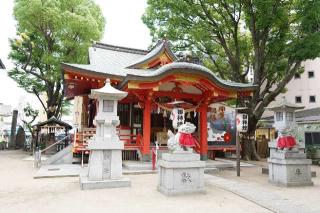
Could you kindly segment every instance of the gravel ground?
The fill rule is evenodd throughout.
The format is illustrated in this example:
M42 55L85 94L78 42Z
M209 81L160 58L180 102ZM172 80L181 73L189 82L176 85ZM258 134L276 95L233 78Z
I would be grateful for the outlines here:
M81 191L79 185L79 178L70 178L34 179L32 178L36 170L32 168L32 161L23 161L28 155L22 151L16 150L14 151L0 151L0 213L6 213L17 212L22 213L53 212L57 213L64 212L99 212L116 213L125 212L136 213L173 212L177 213L181 212L186 213L190 212L195 213L207 212L258 213L271 212L259 206L232 193L207 184L207 193L203 194L185 195L173 197L167 197L156 191L157 179L157 174L141 175L134 175L128 176L132 182L132 187L128 188L101 189L97 190ZM228 176L228 171L221 174ZM245 175L243 180L245 181Z

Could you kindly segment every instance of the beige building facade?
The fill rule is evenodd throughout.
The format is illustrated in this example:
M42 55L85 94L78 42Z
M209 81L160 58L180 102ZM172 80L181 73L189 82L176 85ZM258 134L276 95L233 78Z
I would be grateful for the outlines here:
M287 92L285 93L286 100L299 106L303 106L307 109L315 108L320 106L320 58L313 60L308 60L303 63L304 71L302 74L296 74L292 80L287 84L286 89L287 87ZM281 94L277 96L277 100L281 99L285 95Z

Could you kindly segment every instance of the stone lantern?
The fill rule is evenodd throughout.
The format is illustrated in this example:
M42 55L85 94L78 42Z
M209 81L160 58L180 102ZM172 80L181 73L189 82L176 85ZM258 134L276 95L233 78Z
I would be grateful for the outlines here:
M116 89L111 86L109 78L107 80L105 86L99 89L92 89L89 97L97 100L97 114L95 118L96 126L96 135L89 141L88 146L90 150L90 155L89 159L88 172L86 176L80 176L80 183L81 189L111 188L114 187L125 187L131 185L130 180L122 176L122 152L124 145L116 133L116 128L120 123L117 113L117 107L118 101L126 97L128 93Z
M287 129L288 129L296 124L295 117L295 111L301 109L305 108L304 107L295 105L287 101L286 100L284 96L281 101L272 106L267 108L269 110L274 112L274 126L277 131L278 131L279 135L282 135L283 131Z
M311 169L310 167L311 163L311 159L306 159L306 155L302 149L298 149L300 145L297 146L295 137L292 131L297 127L295 121L295 110L302 109L305 107L296 106L294 104L287 102L284 97L281 101L272 106L267 109L274 111L274 126L278 132L278 138L268 143L270 150L270 157L268 158L269 176L269 182L276 185L281 186L309 186L314 184L311 180Z

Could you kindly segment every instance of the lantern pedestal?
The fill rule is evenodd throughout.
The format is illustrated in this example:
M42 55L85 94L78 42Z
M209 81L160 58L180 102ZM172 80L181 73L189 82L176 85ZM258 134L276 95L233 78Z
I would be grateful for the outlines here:
M124 146L123 142L119 140L118 136L114 135L107 135L103 137L94 137L93 140L89 141L88 148L90 149L90 153L88 169L88 173L84 176L80 176L80 188L83 190L89 189L108 188L123 187L127 187L131 185L131 183L129 179L122 176L122 150Z
M158 163L159 168L158 191L166 195L174 195L190 193L205 193L204 182L204 174L205 162L200 161L200 155L184 151L179 152L171 153L163 153L162 158Z
M275 185L288 187L295 186L310 186L314 184L311 180L311 165L312 163L310 159L306 159L306 153L302 152L297 148L290 150L281 150L276 147L276 143L269 143L270 151L270 158L268 158L269 170L269 182Z

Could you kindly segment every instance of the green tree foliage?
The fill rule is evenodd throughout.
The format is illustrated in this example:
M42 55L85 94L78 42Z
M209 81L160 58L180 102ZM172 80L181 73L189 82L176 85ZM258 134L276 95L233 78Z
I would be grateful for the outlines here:
M92 0L16 0L14 7L14 16L17 22L17 33L18 37L10 40L11 44L11 51L9 57L14 61L15 67L7 74L13 79L23 88L28 92L35 94L41 103L47 114L48 119L53 116L59 117L64 104L63 95L63 78L61 70L61 63L86 63L88 59L87 54L87 48L91 45L93 41L99 40L103 34L105 21L100 9Z
M154 40L165 37L172 41L178 50L188 50L202 58L205 65L222 78L245 83L249 80L245 79L250 70L254 76L253 83L259 86L248 104L250 111L250 119L249 134L254 132L258 121L261 117L266 107L280 93L285 90L286 85L296 73L302 72L301 63L306 60L319 57L320 49L320 1L308 0L148 0L148 6L142 20L150 29Z
M22 119L22 121L25 127L28 128L29 131L32 135L33 137L33 132L32 125L34 121L35 121L39 114L39 110L33 109L31 105L29 103L24 107L23 111L24 115Z

